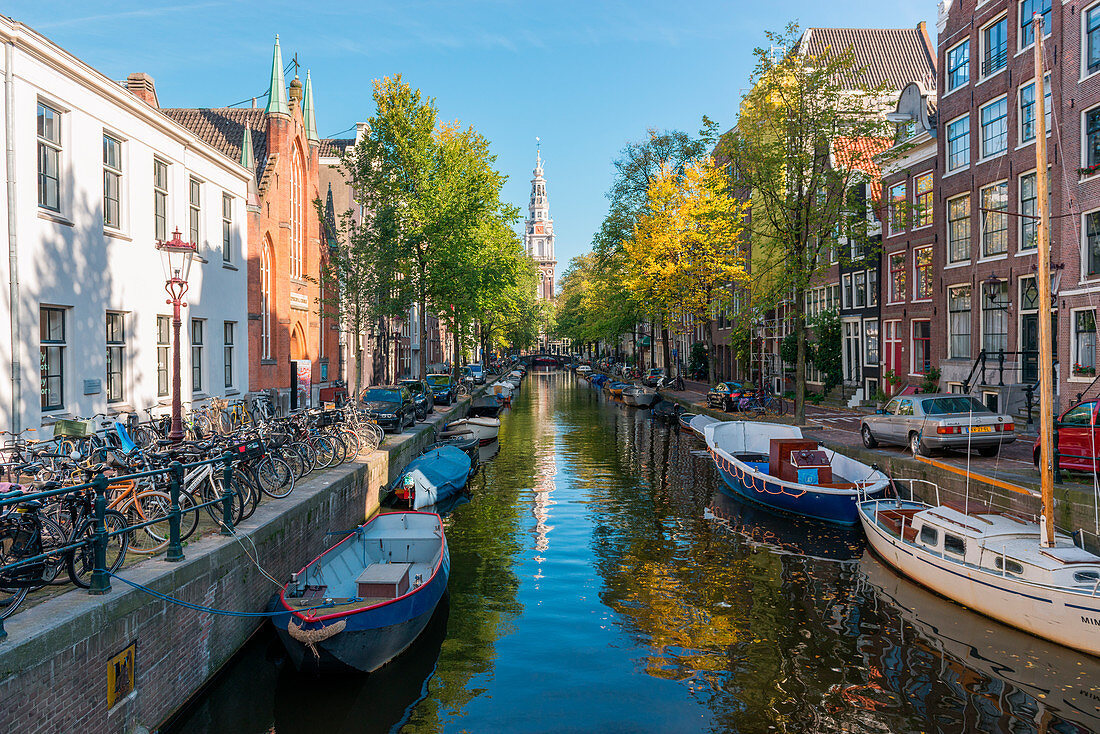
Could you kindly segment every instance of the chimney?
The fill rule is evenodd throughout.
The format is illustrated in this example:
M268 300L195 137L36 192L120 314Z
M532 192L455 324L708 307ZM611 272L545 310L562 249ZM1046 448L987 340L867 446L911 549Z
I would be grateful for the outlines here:
M148 73L131 73L126 80L126 88L137 97L152 107L159 109L159 104L156 93L154 80Z

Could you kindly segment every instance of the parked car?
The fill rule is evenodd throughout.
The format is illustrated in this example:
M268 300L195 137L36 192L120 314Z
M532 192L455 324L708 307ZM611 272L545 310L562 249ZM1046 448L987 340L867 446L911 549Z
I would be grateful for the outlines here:
M426 376L425 381L432 391L434 402L439 404L450 405L455 401L455 386L454 382L449 374L430 374Z
M408 378L400 381L401 385L407 387L412 394L418 420L425 420L434 408L434 397L430 387L424 381L416 379Z
M752 391L738 382L723 382L716 385L707 392L707 403L708 407L719 409L729 412L739 411L739 401Z
M872 449L880 443L908 446L915 455L928 455L932 449L973 449L983 456L995 456L1002 446L1012 443L1015 439L1013 417L995 413L970 395L936 393L898 396L889 401L886 406L861 420L861 435L865 446Z
M469 364L466 369L469 376L473 378L474 383L477 385L484 385L486 380L484 368L480 363Z
M1100 401L1093 400L1073 406L1061 414L1055 422L1055 427L1058 439L1059 467L1063 469L1090 472L1096 471L1097 463L1094 458L1100 454L1100 417L1098 413ZM1040 458L1040 441L1037 437L1033 445L1033 461L1038 468Z
M661 378L666 376L666 371L662 368L652 368L647 370L642 380L643 385L650 387L656 387L658 382Z
M591 373L592 369L589 365L585 364L581 364L576 367L576 372L579 374L586 374Z
M392 385L390 386L372 387L367 390L362 399L368 419L378 424L381 428L399 433L404 431L405 427L415 425L416 417L413 397L408 388L402 385Z

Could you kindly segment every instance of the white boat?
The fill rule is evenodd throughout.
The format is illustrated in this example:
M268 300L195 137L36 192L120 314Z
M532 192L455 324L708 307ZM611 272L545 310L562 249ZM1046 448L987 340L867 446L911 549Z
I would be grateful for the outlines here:
M650 407L658 398L657 391L641 386L631 386L622 389L622 401L628 405L638 407Z
M641 392L642 388L635 386L623 388L621 395L623 402L628 405L636 407L639 405L636 400L636 396Z
M490 391L494 394L501 396L504 400L511 400L514 391L514 387L511 384L503 382L497 382L490 386Z
M487 445L497 440L501 423L500 418L474 417L466 418L450 422L446 428L446 432L454 432L459 433L468 432L479 441L479 445Z
M1052 337L1049 320L1039 319L1041 516L1036 519L970 502L940 502L939 489L933 485L935 504L914 499L914 480L909 480L909 499L868 499L859 504L859 519L875 552L901 572L938 593L1004 623L1083 652L1100 656L1100 557L1077 546L1068 535L1056 531L1054 523L1053 464L1053 400ZM1038 205L1038 303L1050 303L1049 218L1047 191L1045 117L1039 115L1036 147ZM1041 16L1036 14L1037 41L1034 50L1037 68L1041 68L1042 48Z
M705 415L698 415L690 420L689 427L696 435L705 440L705 426L715 424L722 422L715 418Z

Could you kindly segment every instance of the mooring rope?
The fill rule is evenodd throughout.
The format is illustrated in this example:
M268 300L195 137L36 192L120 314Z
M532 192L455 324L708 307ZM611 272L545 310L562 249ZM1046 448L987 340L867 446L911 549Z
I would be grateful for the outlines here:
M268 612L241 612L219 609L191 603L159 592L151 588L124 578L108 571L108 575L132 587L164 601L196 611L225 616L239 617L262 618L277 616L283 614L291 614L337 606L336 602L327 602L311 607L304 607L300 609Z

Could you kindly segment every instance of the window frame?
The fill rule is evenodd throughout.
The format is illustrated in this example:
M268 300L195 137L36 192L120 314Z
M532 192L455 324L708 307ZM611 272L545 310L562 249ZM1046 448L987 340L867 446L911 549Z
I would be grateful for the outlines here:
M203 392L203 359L205 319L197 318L191 318L190 333L191 355L191 390L194 395Z
M1008 149L1008 112L1009 108L1007 94L1005 94L994 98L979 106L979 162L989 161L1007 153ZM1000 131L988 139L995 139L999 138L1003 141L1000 148L992 152L987 152L987 128L997 125ZM986 118L986 110L996 105L1003 106L1003 114L999 117L993 119L987 123Z
M979 260L1000 259L1008 254L1008 219L1009 221L1007 179L995 181L979 188L980 205L981 245ZM1004 191L1003 201L1003 212L985 211L995 208L987 205L985 193L1003 187ZM987 234L990 241L998 232L1003 239L1003 249L990 253L987 247ZM999 217L997 221L1001 222L1001 226L993 228L988 226L993 217Z
M878 306L879 298L879 268L869 268L867 271L867 285L868 291L867 302L869 307L874 307Z
M1034 97L1035 81L1033 77L1031 80L1020 85L1017 90L1017 118L1018 148L1033 143L1036 137L1034 130L1036 122L1034 111L1036 104ZM1046 115L1046 136L1050 137L1052 130L1052 100L1051 77L1048 71L1044 76L1044 111ZM1025 126L1028 122L1025 118L1024 93L1029 87L1032 91L1032 100L1029 106L1030 126L1032 131L1029 137L1025 133Z
M223 362L225 382L224 387L231 390L236 384L235 375L235 332L236 322L232 321L223 321Z
M946 200L947 224L947 264L965 263L973 261L973 237L971 193L969 191ZM960 223L965 223L966 233L965 239L966 245L966 257L956 258L955 248L957 243L963 241L962 237L957 238L953 236L955 232L954 227ZM964 216L956 218L952 216L953 204L966 200Z
M1094 279L1100 276L1100 208L1082 213L1082 262L1084 279ZM1095 240L1097 244L1095 263L1097 269L1093 269L1093 250L1091 246L1089 232L1091 219L1095 220L1096 234Z
M867 308L866 277L866 271L854 271L852 278L853 300L852 309Z
M959 172L967 169L971 162L971 133L970 116L969 112L948 121L945 125L946 138L945 153L945 168L948 174ZM966 132L953 138L952 130L955 126L965 121ZM965 150L952 148L958 140L965 140ZM966 159L957 165L952 166L952 162L964 154Z
M946 51L945 58L947 93L952 92L969 84L970 80L970 39L966 38ZM952 66L952 55L965 46L966 48L966 57L965 61L957 66ZM954 72L962 68L966 78L953 85L954 76Z
M222 192L222 255L223 263L232 264L234 260L233 255L233 219L234 197L226 192Z
M978 31L981 54L979 65L980 79L983 81L1007 69L1009 54L1007 12L1003 12L995 18L980 27ZM988 33L994 26L1004 23L1004 45L1003 59L1000 59L1000 65L995 68L990 68L989 62L999 57L992 57L988 45Z
M156 319L156 344L157 366L157 397L166 397L170 395L172 370L171 357L172 328L172 316L157 314Z
M103 223L105 228L117 231L123 231L123 192L124 158L124 143L121 138L104 130L103 135L103 159L102 163L104 183L103 200ZM114 188L115 222L110 221L110 204L111 200L109 181L114 181ZM112 162L108 160L109 141L117 145L117 161Z
M842 287L841 291L842 295L842 302L841 306L843 310L851 310L854 299L853 300L852 283L852 273L846 273L841 276L841 281Z
M44 412L49 411L63 410L65 406L65 368L67 345L67 316L68 308L56 306L40 305L39 310L40 354L40 410ZM60 338L54 338L50 314L58 314L60 318ZM50 402L45 398L50 393L49 382L56 379L57 402ZM50 354L52 349L56 353L56 372L51 374L50 367L51 362Z
M863 320L864 362L864 366L876 366L880 364L881 356L881 338L879 328L879 318L869 318ZM874 343L874 348L872 352L872 339ZM869 325L873 325L873 329L868 328Z
M913 283L914 287L913 302L924 302L932 300L934 293L934 271L933 267L934 259L933 247L929 245L913 249L914 277ZM927 280L927 294L921 294L921 281L922 269ZM929 261L924 265L920 265L920 257L926 253Z
M1078 365L1091 367L1095 370L1098 362L1096 353L1097 349L1096 307L1084 307L1070 310L1073 341L1072 342L1072 366L1070 374L1071 379L1091 381L1095 375L1079 376L1075 372ZM1082 361L1082 354L1081 335L1092 333L1092 343L1091 364ZM1092 331L1079 331L1080 317L1087 313L1092 313Z
M105 315L106 333L105 339L106 349L106 387L105 391L107 404L121 403L125 401L126 387L126 313L117 311L107 311ZM117 332L113 334L112 323L117 318ZM112 382L112 375L117 375L117 384Z
M905 250L902 250L888 255L888 264L890 268L890 284L887 304L896 304L905 303L905 298L907 294L907 258ZM895 261L901 262L901 268L895 268ZM898 277L900 273L900 280Z
M202 241L202 197L203 181L191 175L188 181L188 241L198 247Z
M1035 40L1032 30L1034 8L1025 17L1025 10L1034 0L1019 0L1019 23L1017 27L1017 32L1019 51L1023 51L1034 45ZM1043 17L1043 39L1050 37L1052 25L1052 0L1045 0L1047 4L1046 11L1040 13ZM1024 38L1030 34L1030 41ZM1041 4L1044 0L1038 0Z
M1082 168L1087 169L1095 166L1098 169L1086 175L1091 176L1100 174L1100 104L1081 111L1081 158ZM1089 136L1089 115L1095 115L1096 128L1094 132L1096 140L1095 150L1097 154L1094 162L1090 163Z
M984 282L979 287L980 308L981 316L981 348L985 350L987 354L997 354L1002 350L1008 352L1008 331L1009 325L1008 310L1011 306L1011 293L1008 280L998 281L997 287L1004 296L1003 304L995 300L991 301L988 296ZM1003 325L1003 331L993 332L992 327L994 320ZM995 337L1003 341L1003 346L999 348L989 341ZM1004 305L1003 309L997 306Z
M153 210L154 240L159 241L167 241L169 236L167 219L168 217L171 173L170 163L154 155L153 162ZM159 175L162 170L164 174L162 183Z
M932 170L927 170L913 176L913 188L914 208L911 227L915 230L932 226L934 222L934 175ZM921 191L922 183L927 180L927 190Z
M1082 9L1080 13L1081 19L1081 67L1080 79L1084 79L1100 72L1100 3L1095 3L1090 6ZM1094 37L1096 42L1096 64L1090 64L1090 50L1089 45ZM1094 36L1090 36L1089 16L1095 12L1096 16L1096 27L1091 29Z
M899 203L903 206L907 204L907 181L903 180L890 186L889 190L888 213L888 223L889 233L892 235L903 233L907 230L907 218L904 211L899 211L898 207Z
M959 283L947 287L947 359L971 359L973 344L973 286L969 283ZM955 292L966 290L967 306L965 310L954 307ZM954 315L966 313L965 319L959 319L966 325L966 332L956 331L953 319ZM964 337L966 341L966 349L956 349L956 340Z
M931 320L926 318L915 318L910 320L910 350L911 356L910 375L915 376L925 376L932 365L931 354ZM925 357L923 365L918 365L918 341L923 345ZM917 337L917 325L925 325L928 331L926 336Z
M63 201L63 192L60 182L62 178L64 158L64 124L65 112L58 106L39 98L36 102L36 117L35 121L36 141L36 175L38 208L60 214ZM39 120L43 118L40 108L53 113L56 124L56 139L46 136L45 130L39 130ZM53 181L53 196L55 200L51 206L47 194L49 181ZM47 163L51 158L51 153L55 172L51 176Z

